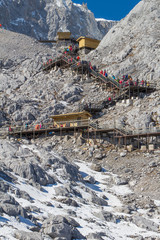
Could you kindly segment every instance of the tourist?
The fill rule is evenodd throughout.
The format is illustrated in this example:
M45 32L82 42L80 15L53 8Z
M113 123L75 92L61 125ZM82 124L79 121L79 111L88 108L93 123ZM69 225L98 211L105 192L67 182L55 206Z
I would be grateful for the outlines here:
M8 130L9 130L10 133L12 130L11 126L10 125Z
M144 80L142 80L141 83L142 86L144 86Z

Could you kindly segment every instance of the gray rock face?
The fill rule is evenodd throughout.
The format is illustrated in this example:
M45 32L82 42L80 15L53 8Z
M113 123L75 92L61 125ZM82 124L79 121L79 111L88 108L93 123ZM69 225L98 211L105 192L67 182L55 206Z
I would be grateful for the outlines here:
M52 238L54 239L57 237L61 238L65 238L67 240L75 239L79 239L83 238L83 237L75 227L75 221L74 221L71 219L67 219L64 217L58 215L56 216L52 216L44 222L42 228L43 228L43 232L48 235Z
M0 192L0 206L1 212L8 214L10 216L16 216L21 215L22 217L26 217L26 211L17 203L19 202L16 202L14 198L7 194L3 192Z
M76 4L69 0L62 1L62 0L56 1L58 0L41 0L43 1L37 0L32 2L32 5L29 0L25 1L26 0L14 1L10 1L8 5L8 0L2 0L0 6L0 11L2 14L0 20L5 29L9 29L13 31L21 33L26 34L33 37L46 39L48 38L53 39L56 35L58 31L71 31L74 37L78 37L82 35L87 35L94 38L101 39L116 22L100 21L97 22L95 18L93 13L89 10L85 4Z
M145 228L149 230L149 231L153 231L158 232L159 228L159 225L155 223L154 222L144 218L144 217L139 216L135 216L134 218L133 216L133 222L139 227Z
M124 74L130 74L136 78L148 80L154 82L158 82L160 76L159 59L159 55L160 51L159 48L160 44L159 40L160 30L160 4L159 0L154 0L152 1L140 1L134 9L130 13L108 32L106 36L104 37L96 51L90 55L90 60L92 56L98 63L97 56L100 60L99 63L109 74L113 74L117 76L121 76Z
M91 168L92 170L100 172L102 169L101 165L97 163L92 163Z
M26 232L20 231L16 231L14 235L15 238L19 240L42 240L44 239L44 235L43 237L42 234L38 233L27 232L27 235ZM45 236L45 237L46 240L50 240L51 238L49 236Z
M103 240L102 236L104 236L103 232L102 234L100 233L91 233L87 236L87 240Z
M89 197L89 201L100 206L108 206L108 205L107 201L99 197L95 194L92 193Z

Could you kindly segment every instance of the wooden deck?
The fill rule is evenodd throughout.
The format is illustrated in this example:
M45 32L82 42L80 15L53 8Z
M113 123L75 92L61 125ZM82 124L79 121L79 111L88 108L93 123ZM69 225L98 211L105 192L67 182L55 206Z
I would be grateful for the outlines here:
M9 136L18 136L22 137L25 136L25 137L33 135L31 136L34 136L43 134L47 134L47 135L52 133L53 134L59 132L73 131L81 129L87 129L88 127L88 125L85 125L81 126L77 126L69 127L51 128L53 127L42 129L44 128L36 130L35 129L21 130L17 130L9 132L8 133Z
M159 128L155 131L151 132L153 131L148 132L148 129L146 132L140 133L142 132L136 133L128 133L123 130L115 128L97 128L96 126L92 126L92 124L82 124L78 126L62 127L51 127L39 129L17 129L16 131L16 127L13 131L8 132L8 135L11 136L22 136L20 137L27 136L31 136L43 134L47 134L48 135L50 133L54 134L55 133L66 132L70 131L71 132L82 130L87 130L87 132L92 133L110 133L114 134L114 137L117 138L133 138L150 137L154 136L152 137L160 136L160 128Z

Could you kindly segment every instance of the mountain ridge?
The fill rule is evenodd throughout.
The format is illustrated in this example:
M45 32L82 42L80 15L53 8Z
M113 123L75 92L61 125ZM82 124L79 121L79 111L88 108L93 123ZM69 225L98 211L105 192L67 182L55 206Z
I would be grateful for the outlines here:
M1 14L0 17L0 21L4 28L13 31L21 33L37 38L50 39L54 39L58 31L71 31L73 37L77 38L82 35L87 36L98 39L102 39L111 27L117 23L117 21L96 21L93 13L88 9L86 4L81 4L83 5L73 3L71 0L65 0L61 1L53 0L35 0L34 2L29 0L20 0L17 2L10 0L8 3L8 0L1 0L0 5L0 10Z
M156 0L149 1L145 1L141 0L133 9L130 13L108 32L101 42L97 49L88 56L93 61L99 62L100 66L106 68L107 71L113 75L117 76L121 76L125 74L129 74L136 78L145 79L149 81L154 82L159 85L160 83L159 79L160 79L159 57L160 53L160 1ZM96 58L99 57L100 61Z

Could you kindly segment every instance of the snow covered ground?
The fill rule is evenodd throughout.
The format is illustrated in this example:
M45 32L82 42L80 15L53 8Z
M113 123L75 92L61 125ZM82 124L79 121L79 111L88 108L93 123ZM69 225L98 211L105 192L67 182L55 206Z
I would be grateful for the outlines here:
M132 239L138 236L149 237L150 240L153 236L160 238L160 233L149 231L144 228L139 227L127 220L131 215L118 211L123 207L123 203L120 201L119 196L132 194L132 192L127 185L117 185L110 187L108 183L113 174L104 169L102 172L97 172L91 169L91 163L82 162L78 160L74 163L80 168L78 169L84 180L89 175L95 179L94 185L86 181L77 183L75 187L73 186L74 190L80 193L82 197L70 194L71 198L78 203L78 207L66 205L60 201L64 198L61 196L57 196L55 190L59 187L63 187L64 184L67 184L67 180L60 179L60 183L44 186L40 190L30 185L27 180L16 175L17 179L17 184L10 183L15 190L20 189L18 190L24 191L30 195L32 201L30 201L16 197L13 191L8 193L24 208L31 207L40 209L40 211L33 211L32 215L39 219L40 226L42 223L41 219L48 218L50 214L57 215L67 216L69 211L76 212L75 220L79 223L80 227L78 227L79 232L84 236L94 233L105 233L105 236L101 238L105 240L111 239L122 240ZM3 214L0 218L0 240L14 240L14 231L18 229L23 231L30 232L30 227L35 226L31 221L20 216L17 218ZM105 200L107 204L99 205L91 199L91 192L95 193L95 197ZM153 220L159 225L159 217L158 216ZM104 218L104 213L109 215L111 220ZM144 209L139 209L137 213L144 213ZM155 202L158 206L159 201ZM28 149L32 149L31 145ZM60 178L60 175L56 177ZM52 174L50 169L49 172Z

